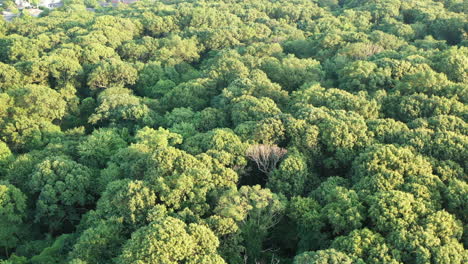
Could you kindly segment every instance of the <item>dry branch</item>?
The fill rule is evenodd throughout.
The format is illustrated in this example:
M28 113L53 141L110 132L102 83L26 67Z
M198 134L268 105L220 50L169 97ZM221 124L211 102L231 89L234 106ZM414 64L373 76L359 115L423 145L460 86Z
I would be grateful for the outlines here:
M257 164L259 170L267 174L273 171L276 167L278 162L287 154L287 150L274 145L258 144L259 145L254 145L250 147L247 151L246 155Z

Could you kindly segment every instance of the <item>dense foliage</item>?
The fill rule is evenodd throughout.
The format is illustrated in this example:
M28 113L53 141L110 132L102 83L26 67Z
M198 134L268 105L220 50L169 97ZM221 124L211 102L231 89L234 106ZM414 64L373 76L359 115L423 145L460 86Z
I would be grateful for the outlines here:
M0 21L0 264L179 264L265 264L360 263L459 264L468 262L468 123L468 7L464 0L185 0L141 1L131 5L102 7L94 0L67 0L63 7L34 18L25 14L9 22Z

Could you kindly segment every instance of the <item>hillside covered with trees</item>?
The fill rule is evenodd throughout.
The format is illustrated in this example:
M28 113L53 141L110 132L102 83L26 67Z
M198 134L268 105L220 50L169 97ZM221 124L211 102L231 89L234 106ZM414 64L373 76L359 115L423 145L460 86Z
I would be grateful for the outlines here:
M94 0L66 0L63 7L43 12L39 18L23 15L10 22L0 21L0 264L398 264L460 264L468 262L468 33L468 2L461 0L184 0L141 1L134 4L102 7Z

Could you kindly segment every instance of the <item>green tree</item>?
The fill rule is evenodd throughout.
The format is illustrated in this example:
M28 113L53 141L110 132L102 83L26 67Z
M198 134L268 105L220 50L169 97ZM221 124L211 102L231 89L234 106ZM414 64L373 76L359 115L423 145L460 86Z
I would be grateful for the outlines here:
M435 56L434 61L434 65L435 69L446 74L452 81L460 82L465 83L468 81L468 48L464 47L451 47L450 49L440 52Z
M294 258L294 264L339 264L364 263L362 262L356 262L355 260L344 253L333 249L329 249L325 250L321 250L313 252L305 252L299 255Z
M21 234L24 229L23 224L26 219L26 196L17 188L8 182L2 181L0 183L0 237L1 239L0 246L4 248L6 256L8 257L10 249L15 248L18 244Z
M0 112L4 119L0 121L1 130L0 134L3 140L10 145L12 149L19 150L32 149L44 146L51 138L60 133L60 128L53 123L59 123L66 113L66 102L58 92L44 86L36 85L27 85L25 87L9 91L10 96L2 96L0 99L5 103L2 107L5 112Z
M89 64L97 64L101 61L108 59L117 58L117 54L115 50L110 47L105 46L105 45L98 42L92 42L94 43L89 43L82 49L81 56L82 63L86 66L90 67Z
M289 153L285 159L280 163L279 167L270 174L268 178L266 186L274 192L277 193L281 193L288 197L297 196L303 195L306 190L308 189L307 185L313 183L314 179L311 178L316 175L313 175L310 171L305 157L300 152L296 151L289 151Z
M373 118L378 117L379 111L379 104L374 100L367 100L368 95L365 93L359 93L357 96L342 90L333 88L329 89L322 88L317 83L309 87L305 87L292 93L292 99L294 103L311 104L317 107L326 107L329 109L351 111L355 112L367 118Z
M455 98L451 98L449 99L445 97L435 96L429 96L423 93L414 93L414 94L406 96L391 95L386 97L383 102L383 112L386 117L405 122L409 122L418 118L428 118L439 115L453 115L463 117L464 104L459 101Z
M73 80L75 78L82 72L82 67L79 62L77 53L71 49L64 49L58 49L54 52L44 59L48 66L49 72L49 76L53 79L52 86L62 86Z
M190 81L181 83L170 90L161 98L161 106L163 110L168 110L179 107L189 107L197 111L201 110L209 105L209 98L214 95L213 87L209 84L207 79L196 79Z
M397 264L402 262L399 261L400 255L398 251L391 248L387 245L383 236L370 230L370 229L365 228L363 229L357 229L351 232L349 235L336 238L332 243L331 247L337 250L345 253L352 257L361 259L367 263L393 263Z
M421 201L415 198L412 194L400 191L391 190L393 191L384 191L376 193L369 198L369 216L377 231L383 233L395 231L400 231L410 227L416 225L419 218L420 217L427 214L427 209Z
M466 222L468 217L464 212L466 211L466 206L468 198L468 184L461 180L454 179L449 181L445 194L446 204L447 202L447 208L450 212L455 214L461 220Z
M7 144L2 141L0 141L0 175L5 175L6 169L7 169L7 165L13 161L13 155Z
M389 70L380 68L373 62L365 61L358 60L346 66L338 72L338 77L339 83L340 88L350 91L363 91L374 92L380 89L389 89L394 86L390 77L391 74Z
M371 148L357 157L353 163L353 180L356 184L356 188L368 190L372 192L381 191L387 191L400 188L408 180L413 177L422 178L432 175L432 168L429 162L421 156L416 154L409 148L403 148L392 145L376 145Z
M322 215L331 226L334 235L347 233L355 229L362 227L367 215L365 208L360 200L357 192L340 186L335 187L330 189L328 193L324 196L325 203L322 209Z
M91 89L95 90L109 88L113 86L119 86L132 85L136 83L137 77L137 70L133 66L129 64L116 59L108 59L99 63L92 71L89 75L87 83Z
M3 92L22 84L23 81L21 75L14 67L7 64L3 63L0 62L0 91Z
M228 168L220 161L216 160L216 157L211 157L205 154L194 156L173 147L163 147L153 152L147 162L148 168L144 177L153 187L159 198L167 207L179 210L186 208L194 212L201 214L208 209L207 199L210 192L220 188L233 187L237 181L238 176L234 171Z
M147 30L152 35L156 37L166 34L170 32L174 32L178 31L179 27L178 28L177 22L173 16L160 16L153 14L155 13L148 12L144 12L146 13L143 13L142 23L146 31Z
M226 166L235 169L239 169L245 167L247 163L245 155L248 145L230 129L223 128L225 129L215 129L205 133L201 133L187 139L182 147L192 154L198 154L205 152Z
M217 205L215 211L218 215L231 218L238 222L243 238L247 259L250 263L254 263L265 257L262 253L263 244L267 237L269 230L279 223L279 221L285 209L285 205L281 198L267 189L263 189L258 185L254 186L242 186L239 190L233 189L228 190L220 197Z
M281 88L279 84L274 83L268 78L267 74L260 70L256 69L250 73L248 77L235 79L223 92L223 96L229 99L231 99L245 95L253 96L259 98L263 97L267 97L275 101L278 105L282 105L286 104L288 96L287 92Z
M240 124L236 126L234 130L236 134L240 136L243 141L253 142L258 143L269 145L274 145L281 144L285 142L286 130L282 121L279 116L278 117L266 118L259 122L253 121L247 121Z
M288 205L287 216L291 219L295 226L295 229L298 241L297 248L297 252L303 252L311 250L316 250L327 247L330 243L330 234L322 231L325 226L321 212L321 206L315 199L308 197L294 196L296 197L292 197Z
M127 146L126 142L116 129L100 129L93 131L93 133L85 138L77 147L77 151L81 161L85 164L93 167L104 168L109 160L118 150Z
M236 125L248 121L259 121L266 118L270 117L274 117L280 114L281 110L277 107L273 100L266 97L258 98L251 96L246 95L235 99L234 98L231 113L231 118L232 122Z
M140 35L142 28L141 22L127 18L123 18L115 16L107 15L103 15L95 18L90 28L91 33L101 34L103 38L101 38L99 42L104 43L115 49L116 47L120 46L123 42L131 40L135 37Z
M199 112L195 113L194 120L196 128L200 131L205 132L209 131L210 130L218 128L227 127L228 125L227 118L227 114L221 109L214 108L210 107L208 107Z
M112 87L100 93L97 100L98 105L93 114L89 117L88 122L94 125L98 124L103 125L108 124L108 126L127 127L131 128L134 126L145 126L154 124L154 115L147 105L138 97L132 94L131 90L124 88Z
M38 195L34 213L36 222L40 222L49 228L49 230L59 230L67 226L78 222L82 213L84 213L86 206L92 203L94 199L91 188L92 173L90 169L63 156L57 156L48 158L37 165L35 170L31 176L29 184L32 191Z
M120 219L124 225L124 227L132 231L147 224L147 217L149 212L156 204L156 196L154 192L146 182L126 179L109 183L97 203L96 209L90 216L91 224L94 220L98 222L95 228L99 228L99 222L103 219Z
M218 54L211 60L206 62L206 66L207 75L215 81L218 88L222 88L226 87L233 81L238 78L243 78L248 76L249 70L245 64L241 60L240 56L237 52L233 51L225 51Z
M396 249L400 250L403 262L424 263L430 262L439 263L446 261L450 263L463 263L466 258L462 244L458 242L463 232L462 224L446 211L437 211L426 216L418 225L408 229L396 230L388 236L388 240Z
M9 63L13 63L21 61L25 61L39 57L40 48L39 47L36 39L31 39L27 37L16 34L11 34L11 35L4 37L0 39L0 61Z
M434 95L447 97L451 97L455 95L458 91L457 86L452 83L447 79L446 75L442 73L438 73L434 71L429 69L430 70L421 70L415 73L406 74L400 81L396 87L402 94L409 95L416 93L423 93L427 95Z
M312 59L298 59L291 54L280 61L274 58L267 59L261 64L261 69L266 72L268 76L272 81L280 84L286 91L293 91L297 89L302 85L308 83L316 82L321 80L323 73L319 62Z
M63 262L64 260L63 252L67 250L73 238L71 234L64 234L59 236L48 246L43 249L39 254L34 256L30 259L30 263L39 264L43 264L50 263L57 264Z
M379 143L386 144L390 144L397 143L401 142L401 140L404 134L409 131L408 127L405 123L388 118L386 119L375 119L367 120L367 126L369 130L372 135Z
M175 35L168 36L170 37L160 39L159 43L159 47L153 56L158 60L168 65L174 65L178 64L182 62L189 62L197 61L200 56L199 54L200 50L198 42L196 38L184 39L179 36Z
M373 142L371 135L368 131L363 117L353 112L346 112L342 110L329 110L323 107L318 108L307 105L304 107L299 108L297 116L302 119L306 120L306 122L318 128L318 134L314 131L312 135L317 136L309 139L310 143L316 143L312 147L317 149L312 154L319 166L329 169L335 169L337 173L344 170L350 166L352 161L362 150Z
M180 220L172 217L166 216L156 220L148 225L136 231L124 246L121 255L117 258L116 262L120 264L133 263L151 263L174 264L183 262L190 263L203 263L218 264L225 263L223 259L217 254L216 250L219 244L219 241L210 229L202 225L194 224L186 224Z
M125 241L125 238L122 231L123 227L121 222L113 218L107 220L103 220L95 226L88 228L81 234L73 248L73 249L70 253L70 257L74 259L79 259L87 263L108 263L109 259L116 257L119 253L121 247Z
M15 106L12 112L15 114L22 115L33 116L39 119L42 119L50 121L56 121L61 119L65 115L66 109L66 104L65 102L59 93L45 86L35 85L28 85L24 87L10 91L10 96L14 98Z

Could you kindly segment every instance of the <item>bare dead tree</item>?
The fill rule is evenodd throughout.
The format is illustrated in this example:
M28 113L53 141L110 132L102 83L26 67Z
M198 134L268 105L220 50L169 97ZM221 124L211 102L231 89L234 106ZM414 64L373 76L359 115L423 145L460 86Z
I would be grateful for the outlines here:
M287 154L287 150L279 147L275 145L258 144L250 147L247 151L246 155L253 161L257 164L258 169L266 174L271 173L276 167L279 161Z

